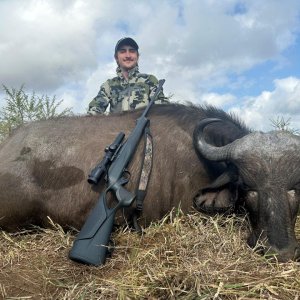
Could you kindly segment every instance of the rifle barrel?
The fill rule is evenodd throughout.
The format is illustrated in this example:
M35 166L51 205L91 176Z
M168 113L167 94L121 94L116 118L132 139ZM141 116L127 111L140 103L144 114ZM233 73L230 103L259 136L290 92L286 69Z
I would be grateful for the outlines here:
M150 99L149 103L141 116L141 118L147 117L146 116L149 110L161 91L162 87L165 82L165 79L160 79L162 80L159 80L157 88L155 93Z

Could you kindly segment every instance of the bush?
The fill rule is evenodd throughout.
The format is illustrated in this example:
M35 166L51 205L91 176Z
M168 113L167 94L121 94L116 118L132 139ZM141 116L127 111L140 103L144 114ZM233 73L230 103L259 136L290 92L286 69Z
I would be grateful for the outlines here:
M64 100L57 101L54 95L51 100L47 95L38 96L34 91L30 97L24 90L24 84L18 90L14 88L8 88L7 86L3 85L4 90L6 95L6 104L0 111L0 139L2 140L6 137L11 133L13 129L25 123L38 120L49 119L56 117L64 116L72 114L71 108L67 108L59 112L59 107Z

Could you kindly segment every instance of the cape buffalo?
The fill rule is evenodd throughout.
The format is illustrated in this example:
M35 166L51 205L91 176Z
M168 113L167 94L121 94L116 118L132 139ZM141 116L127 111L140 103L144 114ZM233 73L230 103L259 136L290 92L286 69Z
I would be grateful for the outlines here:
M213 107L197 107L189 105L168 104L154 106L150 111L149 116L154 143L154 155L152 172L144 204L143 215L144 224L160 219L174 207L180 206L184 212L190 211L193 203L201 211L212 212L229 210L240 202L244 202L249 213L252 230L248 243L253 247L259 239L264 240L266 247L277 253L279 260L298 259L300 255L299 245L295 237L294 228L300 197L300 138L286 132L260 133L250 131L235 117ZM2 143L0 150L0 227L5 230L16 230L30 224L47 226L49 216L53 221L65 226L70 226L80 229L91 209L95 204L104 185L104 179L97 186L91 187L86 180L89 172L102 157L104 148L112 142L120 131L128 135L133 128L141 110L106 116L91 116L69 117L30 123L16 130L12 136ZM126 188L133 190L137 181L142 153L142 142L129 168L131 178ZM126 213L127 219L132 215L132 209L128 209ZM209 118L217 118L222 121L210 120L200 121Z

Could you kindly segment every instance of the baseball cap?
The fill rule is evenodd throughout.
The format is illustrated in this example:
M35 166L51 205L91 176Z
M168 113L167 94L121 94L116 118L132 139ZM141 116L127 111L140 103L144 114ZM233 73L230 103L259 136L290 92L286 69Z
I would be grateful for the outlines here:
M132 46L134 49L138 50L139 48L138 44L131 38L129 37L125 37L121 39L117 42L117 43L115 47L115 53L122 47L120 46L127 45Z

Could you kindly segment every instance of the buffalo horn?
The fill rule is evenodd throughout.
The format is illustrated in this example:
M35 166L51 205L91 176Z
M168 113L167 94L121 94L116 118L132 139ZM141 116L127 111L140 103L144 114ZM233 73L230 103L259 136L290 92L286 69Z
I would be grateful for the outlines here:
M194 133L195 149L204 157L209 160L214 161L226 161L230 159L232 145L230 144L220 147L218 147L208 144L205 140L203 132L205 127L209 124L213 123L214 122L222 122L222 120L214 118L208 118L201 121L200 121Z

